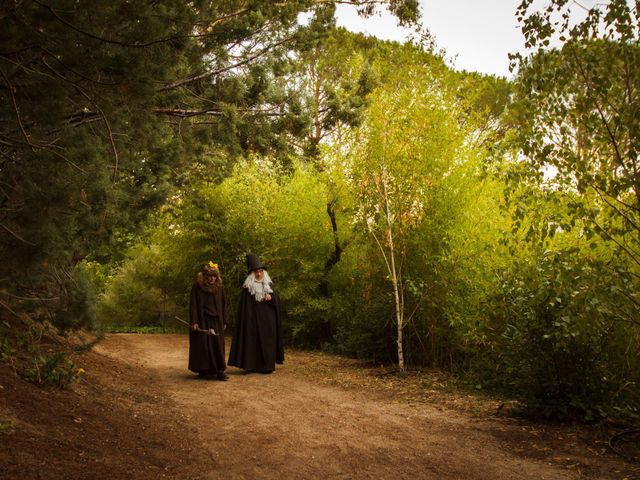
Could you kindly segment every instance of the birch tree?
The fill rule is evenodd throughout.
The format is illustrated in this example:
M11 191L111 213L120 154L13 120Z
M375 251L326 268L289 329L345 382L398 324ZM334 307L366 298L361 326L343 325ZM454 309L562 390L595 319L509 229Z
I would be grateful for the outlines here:
M432 190L456 168L456 163L463 159L464 138L456 121L456 106L446 87L446 78L437 74L427 66L415 64L409 67L397 69L386 85L375 93L367 120L362 129L352 168L352 180L358 195L358 221L365 226L377 246L388 275L395 306L394 318L399 370L405 370L403 342L403 330L413 316L408 311L416 312L407 306L405 291L407 286L403 273L407 256L407 238L430 213L430 199Z

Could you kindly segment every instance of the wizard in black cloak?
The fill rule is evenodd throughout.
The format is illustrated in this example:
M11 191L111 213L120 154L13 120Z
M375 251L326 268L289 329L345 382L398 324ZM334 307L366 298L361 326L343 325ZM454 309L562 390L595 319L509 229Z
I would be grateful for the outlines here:
M190 309L189 313L191 328L189 339L189 354L188 369L202 376L215 375L218 380L227 380L225 358L224 330L228 324L227 303L220 273L217 264L210 262L198 273L196 281L191 290L190 299ZM214 330L217 335L211 335L210 329Z
M281 365L284 361L280 300L266 269L255 254L246 255L249 274L244 282L240 297L237 314L229 357L228 364L250 371L269 373L274 372L276 363Z

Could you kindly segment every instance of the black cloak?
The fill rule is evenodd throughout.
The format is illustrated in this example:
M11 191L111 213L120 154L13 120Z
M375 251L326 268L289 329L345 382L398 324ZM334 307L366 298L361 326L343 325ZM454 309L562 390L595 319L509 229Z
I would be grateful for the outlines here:
M197 282L192 287L190 298L190 324L197 323L201 329L209 329L213 328L218 335L214 336L192 330L190 330L189 343L189 356L188 369L196 373L211 374L220 374L226 369L225 356L224 326L228 324L227 304L223 287L219 286L212 292Z
M272 285L272 300L259 302L245 287L241 292L228 363L248 371L267 373L275 371L275 364L282 364L284 360L280 299Z

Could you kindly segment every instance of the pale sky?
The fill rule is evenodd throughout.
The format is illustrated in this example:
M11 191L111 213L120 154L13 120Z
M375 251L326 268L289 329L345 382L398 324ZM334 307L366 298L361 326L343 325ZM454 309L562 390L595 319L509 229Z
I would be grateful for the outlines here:
M510 77L508 53L524 50L524 38L519 28L515 13L522 0L420 0L423 23L434 36L438 49L446 49L446 58L452 62L455 69L473 71ZM359 18L353 8L345 5L339 5L337 16L337 24L355 32L360 32L388 40L405 41L409 31L398 26L394 17L389 15L372 17L368 19Z

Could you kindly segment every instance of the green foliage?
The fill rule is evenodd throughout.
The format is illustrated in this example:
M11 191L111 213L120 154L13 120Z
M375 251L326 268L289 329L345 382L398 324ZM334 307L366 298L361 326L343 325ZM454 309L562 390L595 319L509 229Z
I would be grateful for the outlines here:
M292 152L292 140L305 136L309 122L297 94L288 82L292 59L333 27L334 3L290 0L276 4L262 0L199 2L174 1L92 3L84 1L55 0L46 4L35 2L8 2L0 8L0 119L2 185L0 189L0 256L4 259L0 272L1 287L22 298L37 291L41 298L52 289L65 288L56 277L54 283L25 281L25 272L36 270L54 278L86 258L103 263L122 261L129 241L153 209L158 208L175 189L207 169L206 177L219 179L230 172L230 164L240 155ZM380 2L405 21L417 22L418 12L416 2ZM297 23L300 12L312 15L308 27ZM73 313L62 304L64 315ZM66 318L62 324L72 326L73 322ZM16 301L12 309L23 308Z
M497 209L481 210L475 207L484 201L482 165L484 153L480 145L494 136L487 119L496 113L489 109L472 107L479 102L476 95L483 87L486 93L492 86L474 82L472 77L450 75L439 59L410 46L397 49L390 65L381 70L382 83L374 95L364 124L350 154L351 187L357 197L357 209L354 218L363 231L371 234L372 248L368 254L388 271L381 276L389 284L389 294L397 290L396 309L388 303L387 318L407 332L402 351L411 362L443 366L452 364L458 348L459 336L452 328L450 319L464 316L454 308L465 304L463 288L454 293L455 280L469 284L480 279L473 275L473 263L459 260L468 256L471 245L477 250L488 249L480 240L477 225L500 221ZM480 237L487 242L497 242L497 232L494 227L490 234ZM470 90L467 95L460 94L462 78ZM489 202L498 198L493 189Z
M126 10L104 5L98 12L73 2L57 2L50 7L37 4L16 4L6 8L2 16L2 43L5 47L0 61L3 74L3 138L8 139L3 144L3 205L13 205L5 213L1 247L3 252L13 252L3 267L7 270L55 263L59 266L67 266L106 238L112 226L137 220L126 218L139 209L126 210L124 204L143 206L154 192L146 188L142 178L135 196L123 197L135 165L142 159L152 157L148 149L167 129L144 128L144 124L152 119L144 105L154 93L153 81L162 81L170 71L158 59L174 62L181 49L162 41L144 48L131 48L127 42L143 42L146 36L161 35L164 28L172 28L167 20L139 9ZM118 31L122 37L105 39L91 33L101 31ZM187 10L176 8L173 13L182 19ZM151 161L146 171L158 171L157 163ZM131 22L130 18L145 20Z
M324 261L331 246L331 230L324 217L324 188L314 172L295 164L290 174L272 160L263 158L239 163L231 177L219 184L203 183L176 200L172 206L156 217L157 223L149 227L145 241L132 248L127 259L110 280L101 303L101 318L112 325L158 325L160 319L185 310L188 300L188 293L197 272L206 261L212 260L219 264L229 300L233 308L246 273L245 253L257 252L266 264L286 305L286 312L292 323L287 323L290 334L295 342L317 345L311 332L317 332L320 327L310 325L325 323L327 304L320 301L310 302L316 292ZM304 320L309 328L293 327ZM162 304L165 313L160 315Z
M77 367L67 353L63 352L57 352L50 355L39 355L33 358L31 363L18 373L30 382L40 385L45 385L56 386L62 388L66 387L78 380L84 370Z
M531 1L522 2L519 11L528 45L538 49L529 57L514 56L520 65L508 122L516 127L509 146L518 156L506 168L508 210L513 214L513 224L505 239L514 261L502 278L501 311L493 311L494 331L502 332L503 339L493 343L495 364L486 376L514 388L524 398L530 411L548 416L578 415L592 417L620 413L638 415L640 403L637 393L639 340L637 295L640 266L638 259L638 184L636 179L638 140L637 92L629 88L638 76L638 8L631 10L627 2L615 0L589 9L584 20L574 23L568 2L552 1L544 12L532 11ZM560 49L547 49L554 34L563 43ZM498 377L506 371L508 382Z
M156 214L138 247L134 248L107 288L103 318L113 321L128 312L117 324L154 325L153 319L146 312L156 310L161 298L157 283L159 269L167 280L166 295L181 309L186 305L188 290L201 263L211 259L220 264L232 309L245 274L244 253L254 250L268 265L285 305L287 337L292 344L323 348L386 362L394 362L393 299L387 287L388 275L376 244L368 234L355 201L360 191L355 188L353 149L368 135L374 136L380 129L371 127L372 110L382 119L386 106L378 104L361 113L369 128L347 131L344 124L334 124L339 134L331 144L322 145L310 166L291 157L275 159L257 155L238 163L225 181L213 181L202 168L202 182L195 177ZM325 58L317 61L338 76L347 75L342 86L357 78L368 61L382 82L376 98L404 91L404 100L412 101L412 88L422 89L421 103L430 108L403 109L399 102L397 136L389 139L389 146L401 153L408 143L414 145L412 152L393 164L404 181L394 194L398 198L411 197L402 240L406 254L402 265L409 324L407 328L407 358L414 363L452 365L470 329L466 321L479 321L480 314L473 308L494 285L495 261L492 256L503 220L497 206L501 186L484 176L481 164L485 159L477 146L461 146L472 130L464 130L458 125L487 130L487 119L495 110L474 111L476 89L488 97L492 82L479 82L474 91L473 77L463 77L468 95L461 95L458 75L449 75L439 59L413 46L395 46L339 33L354 44L356 52L340 52L353 63L339 69ZM336 237L343 251L340 260L327 269L328 260L335 253ZM146 261L136 258L148 258L148 262L161 266L154 272L146 272ZM326 207L332 206L338 230L334 230ZM332 52L333 38L328 39L329 47L318 48L319 52ZM428 76L419 68L426 63L430 68ZM480 143L485 136L474 133L472 138ZM383 65L386 58L393 58L393 65ZM132 301L131 292L143 300ZM326 279L329 289L321 290Z
M343 29L333 29L320 41L316 41L311 48L303 54L296 64L299 73L293 83L297 86L302 103L301 108L307 110L311 123L304 148L305 155L319 170L323 169L320 145L336 135L339 130L345 127L359 125L368 104L368 98L376 83L375 74L372 70L371 65L378 42L369 42L361 35L352 34Z
M588 225L589 219L576 214L576 200L585 206L594 201L585 195L579 197L541 183L520 180L516 185L511 177L507 206L513 217L513 223L505 232L503 248L509 253L510 261L499 273L500 285L479 304L484 318L466 333L472 351L483 353L471 355L471 366L484 385L497 387L521 397L528 413L550 417L582 417L593 418L608 415L637 415L640 404L635 390L638 383L638 324L636 318L637 265L625 259L622 249L613 242L595 235Z
M96 300L95 280L88 269L88 264L80 263L72 270L70 274L65 276L61 286L61 294L64 299L56 304L56 308L52 313L52 324L64 332L74 329L94 327L96 314L95 310Z
M156 245L148 245L140 244L133 247L130 251L125 262L116 270L107 283L105 291L99 303L99 315L100 323L105 330L110 328L106 325L127 326L158 326L162 327L175 324L174 315L183 315L184 309L180 309L176 306L172 288L174 280L170 272L169 262Z
M619 307L621 298L613 285L625 283L617 270L610 271L597 259L586 257L578 251L565 250L558 252L547 251L531 261L516 265L503 279L500 301L506 307L495 319L502 333L495 350L500 368L509 373L507 377L491 379L501 383L501 387L516 393L526 402L528 412L549 417L577 416L591 418L616 414L615 408L625 407L627 413L640 412L640 404L636 395L637 383L630 381L629 370L638 367L626 364L625 356L633 330L633 325L621 322ZM484 377L489 379L495 370Z
M532 45L544 44L553 32L563 36L564 43L560 49L548 50L541 49L529 58L520 58L520 70L512 114L518 128L515 141L525 160L517 168L514 177L518 182L533 185L544 183L550 188L564 192L571 198L565 201L571 210L566 224L570 229L577 220L588 235L595 234L616 245L628 259L638 265L638 210L640 187L637 177L640 123L637 113L639 98L631 86L640 75L640 49L638 45L638 7L631 11L627 2L616 0L590 10L585 20L572 27L564 23L556 31L549 19L552 14L562 15L568 21L570 13L565 4L554 2L545 14L532 12L524 21L525 34Z
M389 364L396 361L395 327L393 321L393 299L386 280L387 276L384 265L375 260L377 253L369 238L363 235L357 235L345 252L342 259L331 276L332 293L331 302L331 309L327 311L328 319L333 327L334 333L331 344L323 346L327 349L350 356L367 359L379 363Z
M283 301L287 344L320 348L385 363L398 362L396 306L402 312L403 354L408 363L455 368L484 389L497 389L521 399L529 412L550 417L638 415L640 377L638 187L637 42L637 13L616 0L590 10L584 23L552 23L571 3L552 0L546 13L531 14L529 0L521 4L523 31L530 46L542 48L520 61L517 82L448 69L443 59L423 45L384 42L332 28L334 4L292 1L276 5L255 0L238 10L236 2L155 2L133 6L103 5L95 20L72 3L59 2L49 10L34 3L17 5L2 19L39 18L28 28L51 51L33 65L40 74L50 65L67 73L66 80L29 75L19 67L28 35L13 27L1 33L11 47L0 55L6 124L2 171L7 174L1 206L6 209L0 252L9 259L1 276L3 298L62 329L94 325L92 296L100 292L98 315L104 331L182 331L173 316L184 317L195 273L210 259L220 265L232 313L246 272L245 253L254 252L267 264ZM25 373L37 381L72 382L74 367L64 358L34 352ZM412 20L416 3L385 2L401 19ZM2 342L3 359L15 361L20 346ZM117 26L108 39L85 34L102 30L104 21ZM566 38L561 49L547 49L553 30ZM312 8L314 15L307 25L297 25L298 13ZM87 28L85 33L66 28L59 18ZM369 2L358 2L365 14L376 8ZM123 19L140 19L136 32ZM19 276L26 266L39 275ZM396 265L390 268L391 240Z
M23 296L14 295L11 288L4 288L0 291L12 306L8 308L8 304L2 304L9 311L13 310L13 314L17 315L15 310L28 314L30 318L48 326L52 326L65 333L73 329L92 328L95 324L96 283L90 271L85 268L86 264L80 263L73 269L49 267L35 273L33 272L19 283Z
M64 388L78 380L84 370L76 366L69 353L63 350L54 352L44 345L53 330L40 324L31 324L21 325L21 329L14 329L9 322L3 322L0 326L0 334L2 334L0 345L0 359L11 367L16 374L29 381L38 385L53 386Z

